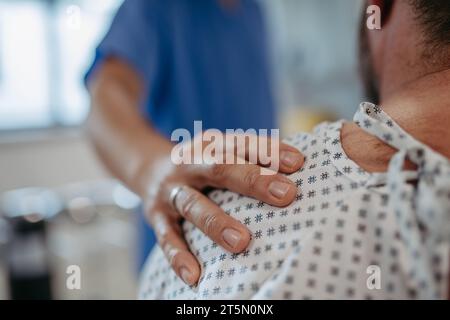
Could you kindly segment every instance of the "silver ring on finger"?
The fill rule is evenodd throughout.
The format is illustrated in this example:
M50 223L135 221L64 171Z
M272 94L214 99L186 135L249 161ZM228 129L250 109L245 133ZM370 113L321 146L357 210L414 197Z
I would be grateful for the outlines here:
M176 205L176 199L179 193L182 191L183 187L184 186L176 186L178 187L174 187L170 192L169 199L169 201L172 207L176 210L177 210Z

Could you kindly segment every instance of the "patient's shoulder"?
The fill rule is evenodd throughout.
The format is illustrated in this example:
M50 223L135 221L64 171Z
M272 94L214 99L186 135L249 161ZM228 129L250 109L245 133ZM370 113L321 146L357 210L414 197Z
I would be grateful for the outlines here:
M298 149L305 157L305 161L303 167L297 171L288 175L288 179L295 183L298 189L298 193L294 202L287 208L280 208L272 206L250 197L244 196L228 190L213 190L207 196L224 210L227 214L240 221L251 228L255 226L250 222L254 220L260 215L269 215L273 213L274 217L284 217L283 213L289 210L297 212L301 211L297 207L301 203L304 208L307 204L317 201L325 193L328 199L332 194L323 191L322 184L328 183L330 189L336 184L335 179L339 179L341 175L336 173L332 161L330 160L331 152L329 149L330 144L340 136L337 131L341 126L342 122L336 122L332 123L322 123L316 127L312 132L308 133L303 132L292 135L282 141ZM193 225L186 223L190 228L186 231L195 234L199 231ZM342 196L342 193L336 193L336 196ZM269 219L272 224L273 220Z
M327 148L328 141L333 138L339 138L338 132L342 126L343 121L325 122L319 124L310 132L300 132L289 136L282 141L298 149L305 157L305 162L302 168L298 171L287 176L294 181L303 175L312 173L319 170L324 167L324 163L329 159L329 152ZM217 189L210 192L208 196L220 206L229 214L233 215L232 206L243 203L248 203L247 208L253 208L253 205L261 202L228 190ZM234 210L235 215L239 218L239 210Z
M282 141L289 144L297 148L301 151L303 148L306 152L308 150L307 145L312 143L313 146L320 147L325 145L326 139L341 129L344 120L333 122L323 122L314 127L311 132L300 132L289 136Z

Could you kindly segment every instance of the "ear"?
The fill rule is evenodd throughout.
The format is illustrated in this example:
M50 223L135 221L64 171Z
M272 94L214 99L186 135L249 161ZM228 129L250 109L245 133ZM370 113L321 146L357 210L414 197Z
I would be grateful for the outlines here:
M379 7L381 11L382 26L384 27L388 22L391 15L393 5L395 0L368 0L368 5L375 5Z

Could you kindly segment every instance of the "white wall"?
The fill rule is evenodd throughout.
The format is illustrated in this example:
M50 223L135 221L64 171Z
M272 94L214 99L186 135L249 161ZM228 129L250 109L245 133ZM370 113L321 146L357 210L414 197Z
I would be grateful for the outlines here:
M307 107L317 111L325 111L334 113L339 117L351 118L361 101L362 95L359 77L357 73L358 64L357 49L359 24L362 12L362 0L285 0L279 1L263 0L273 48L272 54L277 87L277 95L282 111Z
M8 136L0 136L0 194L5 191L17 188L28 187L55 187L74 182L99 179L108 176L98 162L92 149L84 136L77 131L70 131L52 130L48 132L40 132L11 135L10 142Z

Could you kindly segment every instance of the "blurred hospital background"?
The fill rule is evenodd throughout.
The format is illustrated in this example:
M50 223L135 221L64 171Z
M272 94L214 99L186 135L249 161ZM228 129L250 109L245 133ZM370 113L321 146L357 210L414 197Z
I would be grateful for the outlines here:
M135 254L136 233L133 221L140 200L108 176L98 163L82 131L82 126L89 109L89 100L83 84L84 73L92 61L95 47L107 30L114 14L123 0L0 0L0 299L28 297L51 297L57 299L132 299L136 296L137 270ZM362 98L357 72L357 34L361 5L361 0L259 0L265 11L271 39L272 66L281 127L284 134L300 130L308 130L319 121L343 117L350 118ZM82 290L69 290L66 285L66 268L71 265L80 265L82 273Z

